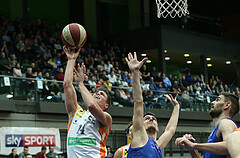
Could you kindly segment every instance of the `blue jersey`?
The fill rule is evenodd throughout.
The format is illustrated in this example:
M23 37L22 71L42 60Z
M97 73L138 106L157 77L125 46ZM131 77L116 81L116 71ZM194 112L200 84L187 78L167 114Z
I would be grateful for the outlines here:
M207 144L208 143L220 142L217 137L217 135L216 137L217 131L219 124L213 129L213 130L208 138ZM204 152L204 158L225 158L228 156L226 155L218 155L207 152ZM229 118L227 118L233 121L236 125L238 128L238 126L235 121Z
M131 148L131 143L130 145L128 153L127 158L162 158L161 150L159 146L157 145L156 141L154 141L151 137L147 137L149 138L147 144L142 147L135 148Z

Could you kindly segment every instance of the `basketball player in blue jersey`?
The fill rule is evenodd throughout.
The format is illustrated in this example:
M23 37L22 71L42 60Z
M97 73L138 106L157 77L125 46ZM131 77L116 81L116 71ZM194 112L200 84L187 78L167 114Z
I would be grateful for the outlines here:
M189 149L190 153L191 153L192 157L200 157L200 156L197 150L205 151L204 152L204 158L225 158L228 156L227 141L228 135L232 133L239 126L232 119L233 116L238 113L239 109L238 97L233 94L224 92L217 97L215 101L212 102L211 108L209 111L209 113L212 118L215 125L215 127L211 133L208 139L207 143L196 143L194 137L193 139L192 135L187 134L180 138L177 138L175 142L177 146L185 147L185 148Z
M85 64L78 65L78 71L74 69L75 62L79 54L80 49L76 52L64 46L64 51L66 54L68 59L67 64L63 86L64 86L65 102L66 109L69 118L67 138L67 158L104 158L106 155L106 151L105 142L110 132L112 122L112 118L110 114L105 111L110 105L110 96L107 89L100 88L92 95L89 91L85 86L83 82L86 71ZM73 80L73 71L75 70L76 75L75 78L79 88L81 95L86 106L88 110L85 110L78 104L77 99L76 92L72 84Z
M132 74L132 79L134 106L134 112L132 122L133 120L132 139L128 153L127 158L162 158L161 150L163 150L171 139L175 132L177 125L179 114L179 110L180 104L174 99L173 99L172 95L165 95L171 102L173 104L174 108L170 119L163 134L162 134L157 141L157 134L159 130L157 120L154 114L148 112L144 117L142 90L140 84L140 69L143 64L148 58L144 58L142 61L138 61L137 58L136 52L134 52L134 56L130 53L128 54L128 58L126 58L129 68Z

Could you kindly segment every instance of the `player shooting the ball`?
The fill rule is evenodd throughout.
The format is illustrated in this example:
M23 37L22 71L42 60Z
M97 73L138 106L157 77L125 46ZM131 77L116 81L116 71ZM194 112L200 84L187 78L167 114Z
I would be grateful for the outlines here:
M110 132L112 122L112 118L110 114L104 111L110 106L110 96L106 88L98 88L96 93L92 95L83 83L86 70L84 63L81 64L81 67L78 63L77 70L74 68L76 60L79 54L81 47L75 52L77 50L70 50L68 47L64 46L63 49L68 58L67 65L65 72L65 76L63 85L64 89L66 110L68 114L69 121L68 123L67 146L67 157L72 158L104 158L106 154L105 142ZM78 103L77 100L76 92L73 85L73 73L74 69L76 74L76 81L78 85L84 102L88 110L84 110Z

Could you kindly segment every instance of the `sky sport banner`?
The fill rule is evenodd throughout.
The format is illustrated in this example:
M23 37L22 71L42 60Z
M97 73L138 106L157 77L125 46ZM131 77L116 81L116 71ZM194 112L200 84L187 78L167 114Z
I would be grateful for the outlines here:
M61 146L59 129L55 128L42 128L22 127L1 127L0 130L0 154L3 155L9 155L11 152L12 148L16 148L18 154L23 151L23 146L28 146L29 148L29 153L35 155L36 153L41 151L41 146L46 146L47 148L47 152L49 151L48 146L55 146L55 152L57 153L61 153L60 148L61 150Z

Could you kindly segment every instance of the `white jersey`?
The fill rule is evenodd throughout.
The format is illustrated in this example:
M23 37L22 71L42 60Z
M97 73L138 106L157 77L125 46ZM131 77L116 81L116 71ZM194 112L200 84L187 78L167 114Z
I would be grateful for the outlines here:
M67 152L68 158L103 158L105 157L107 153L106 151L105 142L110 131L106 132L105 132L103 128L96 119L89 111L84 111L80 106L76 111L73 118L70 122L68 126L67 143Z
M127 158L127 156L130 144L128 144L126 145L121 147L122 151L121 158Z

